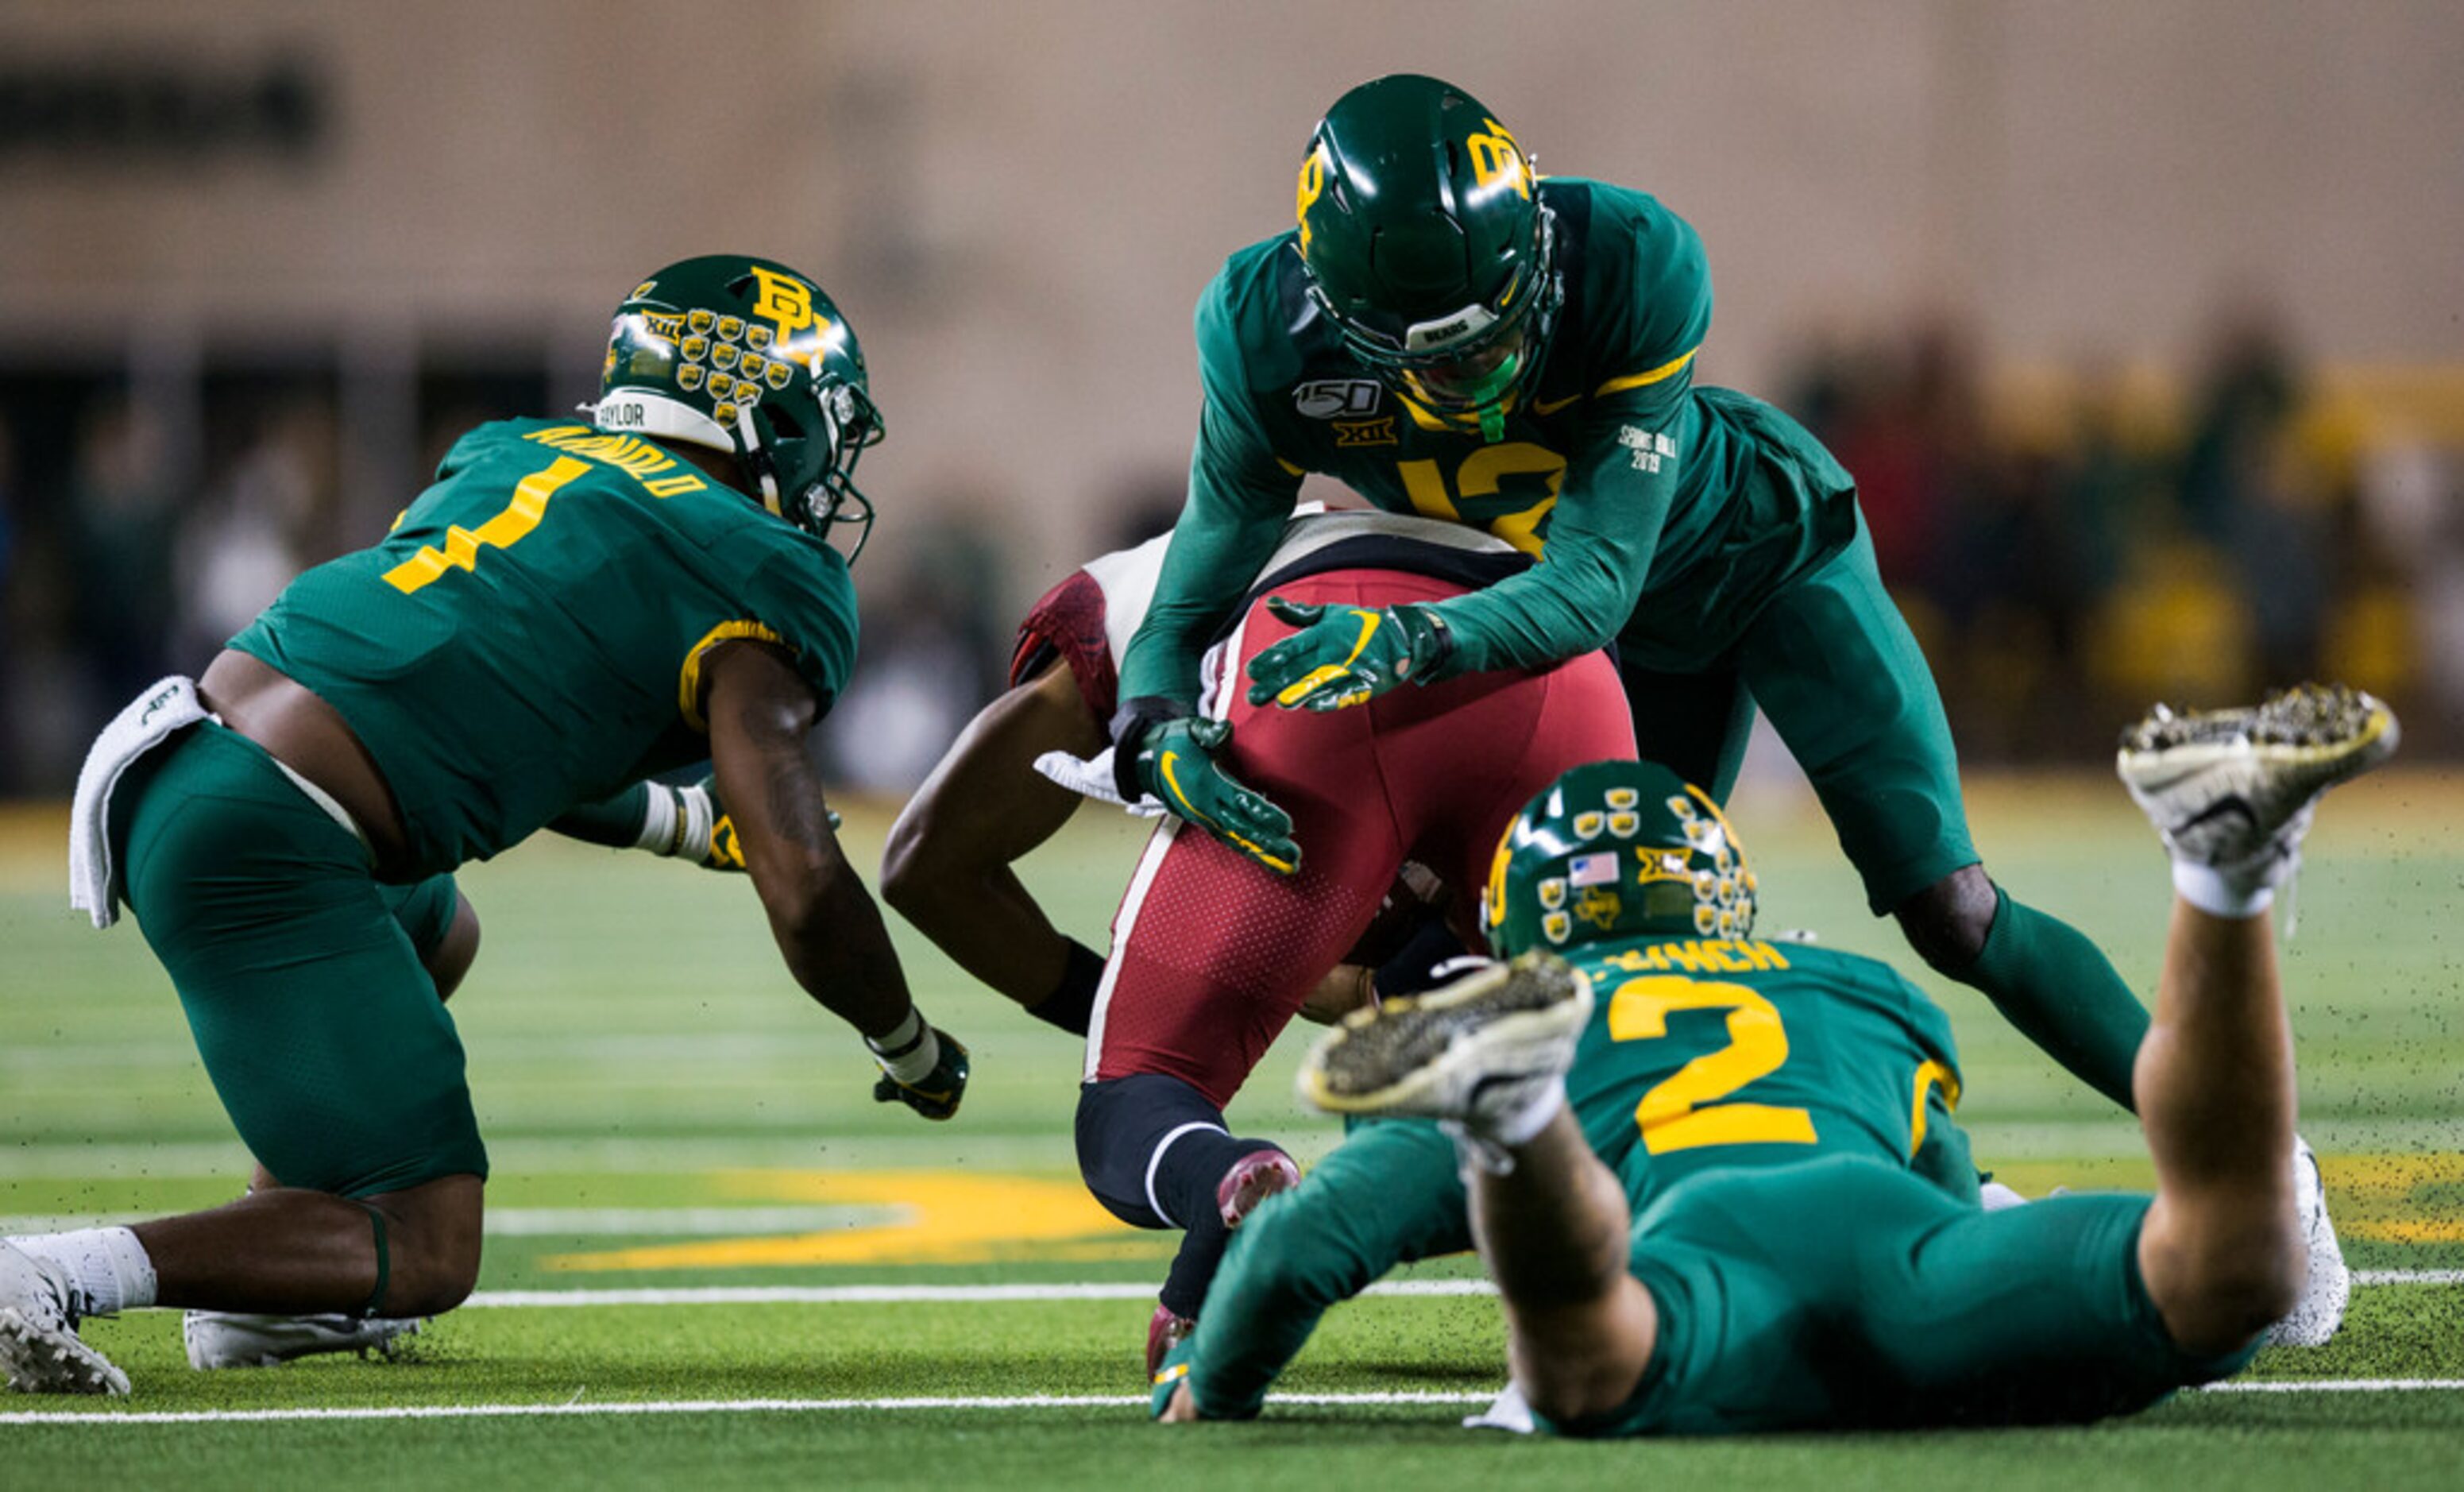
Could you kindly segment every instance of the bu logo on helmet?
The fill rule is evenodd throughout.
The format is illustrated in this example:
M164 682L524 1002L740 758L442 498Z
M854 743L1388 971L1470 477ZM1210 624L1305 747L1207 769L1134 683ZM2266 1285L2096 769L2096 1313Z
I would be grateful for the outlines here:
M759 294L751 311L752 316L767 319L777 328L777 340L783 343L804 328L821 326L821 321L812 309L810 287L795 279L759 266L750 268L759 286Z

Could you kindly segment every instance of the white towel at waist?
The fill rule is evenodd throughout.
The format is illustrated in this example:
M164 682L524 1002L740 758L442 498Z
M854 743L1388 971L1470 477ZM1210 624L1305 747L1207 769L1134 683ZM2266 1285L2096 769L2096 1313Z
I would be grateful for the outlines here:
M111 798L125 771L142 756L177 732L211 717L197 696L192 679L175 674L159 681L122 710L101 732L90 749L77 783L70 828L69 864L72 907L88 912L97 928L108 928L117 918L121 893L111 860L108 821Z

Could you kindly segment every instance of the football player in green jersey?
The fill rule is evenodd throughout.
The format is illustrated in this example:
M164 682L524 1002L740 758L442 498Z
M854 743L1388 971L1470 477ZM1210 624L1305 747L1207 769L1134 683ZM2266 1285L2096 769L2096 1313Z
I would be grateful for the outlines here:
M2177 1389L2234 1372L2300 1293L2317 1202L2285 1161L2296 1106L2292 1051L2266 908L2294 866L2318 796L2387 757L2397 741L2394 716L2367 694L2308 687L2244 710L2184 717L2159 711L2126 735L2119 769L2171 850L2176 898L2153 1031L2139 1063L2139 1108L2159 1182L2155 1195L2070 1195L1988 1213L1951 1114L1961 1082L1946 1019L1907 982L1871 959L1751 940L1755 883L1711 798L1649 763L1578 767L1533 800L1502 837L1485 915L1493 948L1515 962L1351 1019L1304 1065L1303 1094L1340 1113L1435 1118L1456 1142L1473 1233L1504 1298L1513 1379L1545 1428L1585 1436L2078 1420L2144 1408ZM1315 1241L1285 1230L1308 1187L1264 1202L1236 1240L1198 1329L1157 1376L1157 1411L1174 1419L1254 1415L1287 1326L1253 1280L1276 1278L1296 1246L1341 1256L1383 1220ZM1418 1136L1424 1153L1437 1138L1419 1123L1389 1117L1378 1128Z
M89 1228L0 1243L0 1366L18 1388L124 1393L125 1377L75 1336L78 1316L155 1304L214 1311L415 1317L450 1308L471 1291L478 1268L486 1160L445 995L460 970L440 965L461 905L450 873L631 783L708 757L743 863L792 976L815 999L855 1026L880 1068L876 1096L945 1119L960 1105L968 1053L920 1016L873 902L834 838L807 737L848 681L857 613L847 563L826 538L847 526L860 550L871 507L850 480L859 453L881 433L858 344L838 310L810 279L772 260L716 254L674 263L638 285L617 310L592 420L510 420L471 431L381 542L303 574L195 680L165 679L108 727L89 757L73 819L73 900L105 926L124 899L177 989L209 1076L260 1169L257 1187L229 1207L122 1228Z
M1168 747L1187 759L1199 651L1272 543L1307 472L1335 477L1379 507L1483 527L1543 560L1525 574L1441 604L1335 612L1251 663L1252 697L1300 709L1353 707L1400 684L1544 664L1616 644L1642 753L1726 801L1759 707L1809 776L1878 914L1892 913L1928 964L1975 988L2067 1069L2124 1106L2146 1013L2100 950L2070 927L2006 895L1987 876L1969 836L1949 730L1925 661L1881 581L1849 474L1793 420L1756 399L1692 382L1712 301L1702 241L1687 222L1648 194L1592 180L1538 177L1524 148L1492 111L1433 77L1396 75L1359 86L1338 99L1312 135L1300 168L1296 228L1234 253L1199 301L1196 323L1204 403L1187 496L1149 616L1124 658L1114 733L1123 796L1134 798ZM1221 836L1271 846L1288 833L1287 816L1253 794L1228 794Z

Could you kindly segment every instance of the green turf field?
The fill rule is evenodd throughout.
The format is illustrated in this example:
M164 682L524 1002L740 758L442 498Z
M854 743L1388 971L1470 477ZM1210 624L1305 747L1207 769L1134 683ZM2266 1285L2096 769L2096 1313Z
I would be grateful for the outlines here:
M646 858L541 842L463 877L488 930L480 962L454 1003L495 1169L482 1295L420 1337L407 1362L317 1361L271 1371L197 1375L184 1365L174 1313L138 1312L89 1333L131 1373L135 1395L112 1402L0 1398L0 1459L8 1485L598 1484L771 1478L859 1485L1492 1485L1510 1476L1552 1485L2064 1486L2457 1486L2464 1476L2464 1288L2437 1271L2464 1271L2463 778L2397 774L2342 791L2313 839L2286 962L2303 1064L2304 1130L2321 1151L2348 1259L2366 1275L2343 1338L2326 1350L2264 1354L2242 1388L2189 1395L2138 1420L2079 1431L1604 1445L1527 1442L1456 1426L1502 1379L1500 1325L1470 1261L1418 1270L1402 1291L1340 1308L1287 1382L1292 1396L1254 1425L1157 1429L1142 1415L1137 1353L1170 1240L1115 1225L1079 1189L1068 1137L1079 1052L905 940L918 998L974 1047L978 1072L960 1120L935 1127L868 1101L871 1071L854 1039L788 982L747 886ZM185 1210L233 1195L247 1166L187 1042L176 1003L132 926L97 935L66 909L56 812L0 814L0 1222ZM2023 1191L2142 1180L2136 1128L2060 1076L1967 991L1926 976L1862 903L1810 801L1749 784L1736 806L1765 889L1765 928L1803 927L1908 967L1952 1009L1963 1042L1977 1154ZM2018 894L2088 929L2143 987L2152 980L2167 899L2161 853L2114 786L2061 779L1980 782L1970 803L1991 866ZM1064 924L1098 947L1136 831L1090 811L1027 868ZM1285 1041L1233 1116L1313 1157L1335 1134L1287 1097L1301 1038ZM855 809L847 832L861 860L876 855L886 816Z

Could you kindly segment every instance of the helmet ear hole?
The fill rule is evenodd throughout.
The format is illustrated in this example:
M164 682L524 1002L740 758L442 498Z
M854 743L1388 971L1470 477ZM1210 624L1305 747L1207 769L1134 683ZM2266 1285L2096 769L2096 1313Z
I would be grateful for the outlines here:
M778 438L792 440L803 438L806 432L787 406L782 403L765 408L764 412Z

